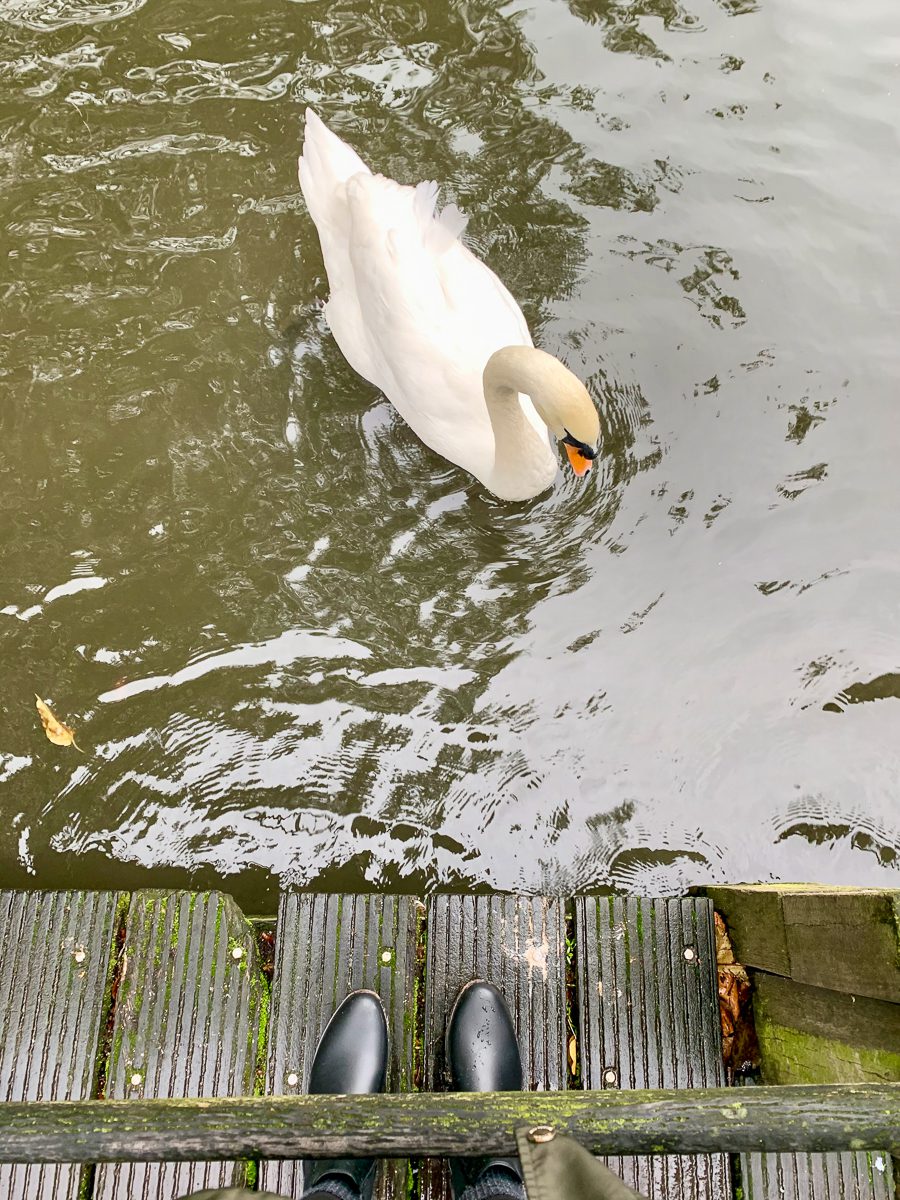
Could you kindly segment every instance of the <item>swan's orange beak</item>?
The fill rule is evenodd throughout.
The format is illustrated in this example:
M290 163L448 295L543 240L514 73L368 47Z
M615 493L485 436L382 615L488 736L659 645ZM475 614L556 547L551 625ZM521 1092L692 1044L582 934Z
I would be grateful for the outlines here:
M578 447L572 445L566 442L562 442L570 463L575 474L580 477L585 475L591 469L591 460L584 456Z

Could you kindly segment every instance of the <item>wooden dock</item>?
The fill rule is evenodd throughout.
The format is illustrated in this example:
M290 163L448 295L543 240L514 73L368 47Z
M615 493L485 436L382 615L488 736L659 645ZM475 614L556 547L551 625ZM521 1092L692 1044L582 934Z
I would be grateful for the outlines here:
M711 898L699 896L662 900L611 897L441 896L348 896L284 893L274 922L250 922L223 893L144 891L125 893L0 893L0 1101L302 1095L318 1038L336 1004L355 987L371 987L383 997L390 1028L389 1092L446 1091L442 1046L446 1017L459 986L478 975L500 987L516 1020L528 1090L546 1092L708 1088L724 1085ZM711 1200L738 1195L756 1200L893 1200L894 1174L888 1151L849 1151L840 1154L635 1154L607 1160L629 1183L655 1200ZM0 1165L0 1195L16 1200L172 1199L198 1189L246 1184L296 1198L303 1192L300 1162L262 1161ZM738 949L746 943L763 1001L763 1035L773 1046L791 1008L784 989L814 987L802 952L789 953L782 904L778 962L751 941L758 928L738 888L714 892L716 907L730 912ZM385 1160L380 1169L378 1197L443 1200L449 1195L443 1163ZM900 988L888 968L877 975L866 1037L890 1044L900 1013ZM274 962L259 950L274 929ZM874 1060L891 1077L890 1049Z

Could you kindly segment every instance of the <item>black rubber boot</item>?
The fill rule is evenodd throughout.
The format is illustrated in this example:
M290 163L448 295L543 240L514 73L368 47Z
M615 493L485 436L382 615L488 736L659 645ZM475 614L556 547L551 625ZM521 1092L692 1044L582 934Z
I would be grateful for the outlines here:
M361 990L349 994L335 1011L321 1037L312 1064L308 1089L310 1094L353 1094L376 1093L384 1091L388 1053L387 1023L381 1001L375 992ZM362 1200L371 1200L375 1178L376 1159L309 1159L304 1165L304 1192L313 1192L329 1177L338 1179L358 1193Z
M516 1033L510 1012L498 989L488 982L476 980L464 986L458 995L449 1018L446 1036L446 1056L453 1091L472 1092L494 1092L521 1091L523 1082L521 1059ZM489 1169L498 1167L510 1174L515 1192L524 1187L518 1158L451 1158L450 1163L453 1192L457 1199Z

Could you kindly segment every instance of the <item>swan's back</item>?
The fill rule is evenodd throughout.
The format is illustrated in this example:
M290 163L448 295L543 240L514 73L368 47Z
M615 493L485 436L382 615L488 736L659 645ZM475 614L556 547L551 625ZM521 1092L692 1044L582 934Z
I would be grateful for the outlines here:
M484 400L481 375L489 356L503 345L532 344L527 325L517 304L496 276L458 241L466 221L454 204L437 213L437 184L429 181L410 188L376 174L309 109L299 170L301 188L320 238L330 289L325 315L338 344L353 368L381 389L419 436L437 451L483 479L493 464L494 436ZM523 397L525 411L546 440L546 430L529 401Z

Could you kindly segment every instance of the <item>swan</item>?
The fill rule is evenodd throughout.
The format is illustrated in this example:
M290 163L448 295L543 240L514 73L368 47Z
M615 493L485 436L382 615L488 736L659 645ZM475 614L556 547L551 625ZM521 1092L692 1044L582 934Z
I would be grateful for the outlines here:
M337 344L353 369L380 389L421 440L446 459L469 472L501 500L518 501L534 497L553 484L558 463L547 431L560 441L576 475L586 475L597 452L600 430L599 416L583 383L552 355L534 347L522 310L495 274L459 241L467 220L453 204L437 212L437 182L425 181L411 188L372 172L354 150L329 130L314 111L307 109L298 180L319 237L330 290L324 313Z

